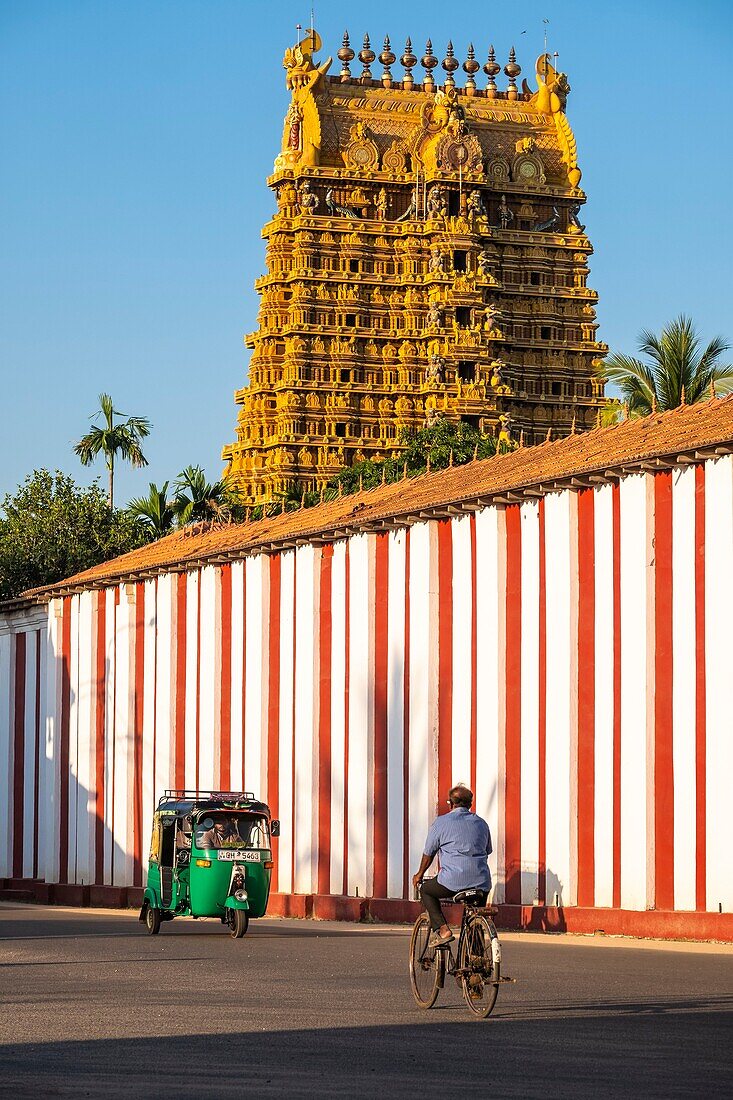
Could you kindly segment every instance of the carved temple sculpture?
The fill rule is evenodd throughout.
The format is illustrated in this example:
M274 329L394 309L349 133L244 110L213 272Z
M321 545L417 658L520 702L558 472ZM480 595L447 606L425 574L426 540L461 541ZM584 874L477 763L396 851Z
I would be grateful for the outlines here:
M286 84L292 95L270 184L278 209L265 228L267 273L255 283L261 299L257 330L244 339L251 354L248 384L235 394L239 409L236 438L223 452L230 477L247 503L268 502L291 487L319 489L345 465L362 458L399 454L401 433L444 416L532 443L594 426L603 394L593 368L607 348L596 340L595 292L586 286L591 246L578 215L585 201L575 141L564 111L570 85L545 54L536 61L536 91L516 82L521 70L512 49L504 69L509 85L500 91L496 79L501 71L492 46L484 69L489 83L479 88L473 46L464 64L465 87L456 87L458 63L451 44L441 65L428 41L420 80L409 39L398 64L387 39L378 58L366 35L357 64L347 34L338 53L341 71L330 75L331 58L318 65L321 38L313 31L285 53Z

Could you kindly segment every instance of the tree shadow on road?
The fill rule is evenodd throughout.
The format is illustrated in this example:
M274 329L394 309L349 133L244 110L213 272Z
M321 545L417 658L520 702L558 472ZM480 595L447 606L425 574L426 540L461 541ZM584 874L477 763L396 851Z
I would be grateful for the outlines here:
M447 1021L435 1013L416 1014L415 1023L400 1025L201 1034L29 1044L17 1043L0 1051L0 1071L7 1095L18 1097L104 1095L106 1100L133 1095L190 1097L293 1096L352 1096L443 1095L459 1081L462 1092L513 1097L584 1096L685 1096L729 1091L731 1067L731 999L715 997L715 1012L706 1008L704 997L681 1010L679 1002L669 1001L670 1012L639 1013L627 1013L625 1004L610 1014L602 1005L593 1017L522 1020L505 1017L483 1021ZM191 1014L206 1026L217 1018L216 991L210 989L199 1007L191 1005ZM139 1025L148 1023L143 1005Z

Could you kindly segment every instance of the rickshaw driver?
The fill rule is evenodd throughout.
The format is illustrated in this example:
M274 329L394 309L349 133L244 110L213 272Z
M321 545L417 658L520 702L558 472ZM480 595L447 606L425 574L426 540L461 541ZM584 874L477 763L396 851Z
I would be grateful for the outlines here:
M428 943L431 948L440 947L452 941L454 936L442 913L440 899L453 897L458 892L469 889L478 889L487 895L492 885L487 856L493 851L489 827L486 821L470 810L474 795L465 785L457 785L449 791L448 801L451 811L435 819L429 829L419 869L412 879L414 887L420 886L420 896L431 923L432 933ZM423 876L437 854L440 858L440 868L437 877L423 881Z
M211 826L203 833L197 843L197 847L201 849L218 849L224 846L227 838L225 827L225 823L220 820L215 820Z

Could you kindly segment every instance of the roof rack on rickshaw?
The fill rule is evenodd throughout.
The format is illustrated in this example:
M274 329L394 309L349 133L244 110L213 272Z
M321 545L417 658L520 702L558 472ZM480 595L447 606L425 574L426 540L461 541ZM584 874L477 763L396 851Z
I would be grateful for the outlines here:
M242 791L225 791L194 789L166 789L159 799L158 804L158 809L164 809L180 804L191 806L205 804L214 806L218 803L226 807L253 804L261 805L252 792Z

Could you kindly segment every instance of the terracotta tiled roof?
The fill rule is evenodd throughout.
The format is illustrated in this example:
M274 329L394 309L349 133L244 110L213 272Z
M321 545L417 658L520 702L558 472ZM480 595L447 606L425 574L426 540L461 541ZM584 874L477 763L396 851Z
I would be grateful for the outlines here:
M240 557L250 553L312 541L327 541L358 530L381 529L476 507L479 502L508 502L553 491L568 485L578 487L616 479L641 469L653 469L733 452L733 395L592 431L441 471L427 474L268 519L202 530L189 528L45 588L36 589L24 594L25 599L35 599L168 570L179 570L201 563Z

